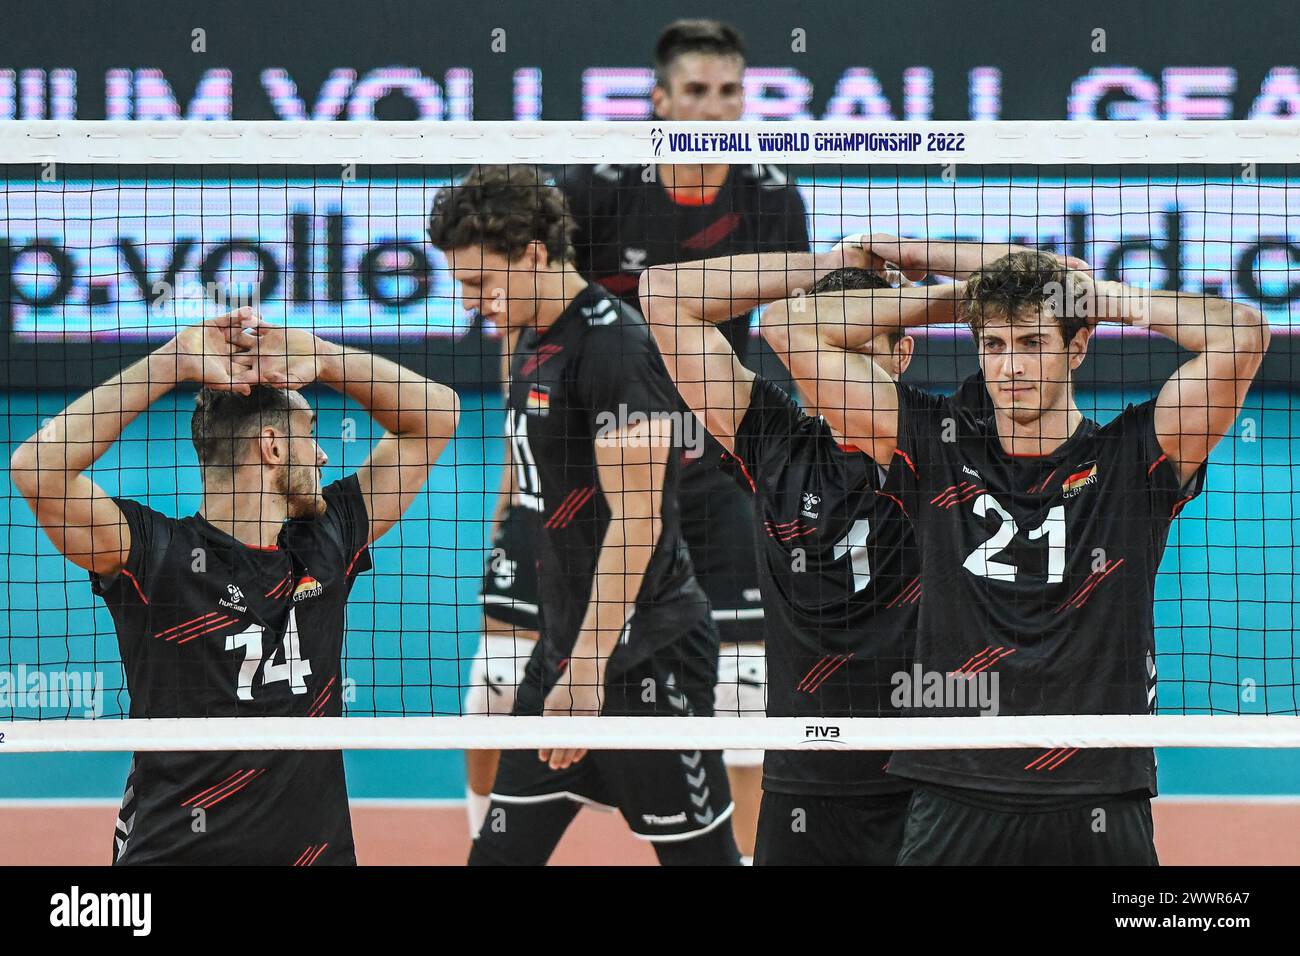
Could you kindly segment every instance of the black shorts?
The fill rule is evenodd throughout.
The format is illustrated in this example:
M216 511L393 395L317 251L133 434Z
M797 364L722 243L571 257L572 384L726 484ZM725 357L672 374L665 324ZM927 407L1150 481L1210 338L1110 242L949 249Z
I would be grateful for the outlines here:
M990 795L918 784L909 807L899 865L968 865L1157 866L1150 798L1144 795L1107 795L1071 798L1068 805L1048 805L1040 809L988 806Z
M491 798L504 806L565 799L620 811L635 834L651 841L686 839L714 829L730 816L733 806L720 752L643 750L633 751L591 751L579 762L563 770L553 770L539 760L537 750L502 752ZM690 634L684 640L607 679L603 716L712 716L717 644L701 622L701 634ZM541 715L544 699L559 675L544 663L545 651L539 642L518 691L514 715ZM650 701L645 700L647 686L655 689Z
M535 537L538 525L536 514L512 504L497 527L486 562L480 593L484 616L516 628L537 631L539 602Z
M764 616L759 580L758 554L752 500L728 474L706 460L691 463L686 471L692 477L683 479L681 495L682 531L689 550L697 581L709 599L721 642L726 643L756 643L764 640Z
M755 865L764 866L796 865L800 866L823 865L837 866L894 865L900 850L911 792L878 795L840 796L817 796L764 792L758 822Z

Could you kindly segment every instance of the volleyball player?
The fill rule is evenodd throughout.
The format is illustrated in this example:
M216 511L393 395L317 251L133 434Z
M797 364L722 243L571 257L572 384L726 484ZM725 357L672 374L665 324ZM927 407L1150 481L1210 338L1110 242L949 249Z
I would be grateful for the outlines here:
M13 478L53 543L70 561L90 572L92 587L113 614L134 718L341 716L345 603L357 575L371 568L368 546L391 528L414 499L457 423L456 394L383 358L327 342L305 331L271 327L247 309L183 330L176 338L72 403L14 453ZM351 864L356 863L341 751L269 751L135 754L115 830L115 864ZM87 473L133 420L184 381L201 384L190 424L202 478L202 505L193 516L173 519L131 499L110 497ZM321 488L321 473L328 460L314 439L315 413L297 389L315 381L336 389L366 409L385 431L360 470ZM230 725L231 733L257 734L248 726Z
M823 418L806 415L784 390L744 367L717 326L733 314L807 289L814 295L889 288L860 246L850 245L825 254L771 254L729 257L647 270L640 285L643 308L680 393L731 455L753 500L767 629L768 714L774 716L892 716L893 675L907 672L920 589L908 525L897 504L884 490L886 469L862 451L844 442ZM775 751L765 754L756 861L760 865L892 865L900 847L911 783L886 774L888 752ZM908 367L914 340L897 330L865 343L860 352L895 380ZM910 307L927 308L927 296L913 291ZM793 369L808 356L787 355Z
M514 714L706 716L712 713L718 637L680 535L677 485L685 443L684 412L642 317L573 269L572 224L562 193L529 167L483 166L438 194L430 218L430 239L446 253L466 306L485 310L496 299L498 320L521 334L512 354L507 412L513 460L518 464L520 494L535 501L542 528L536 539L539 553L540 636L517 694ZM739 856L728 824L733 809L720 754L695 751L587 751L559 749L502 752L486 821L473 844L470 864L543 864L583 803L618 808L635 834L650 841L664 864L738 864Z
M798 189L775 166L712 164L609 165L568 167L561 184L579 226L575 242L578 270L634 307L638 307L637 282L642 270L655 265L738 254L809 250L806 211ZM722 640L716 707L719 717L763 714L766 684L763 650L763 610L752 530L752 502L716 465L721 449L712 441L707 453L688 460L681 483L682 528L699 581L710 600ZM680 20L665 27L655 47L654 117L669 121L737 121L744 115L745 47L738 30L715 20ZM735 830L744 855L752 856L761 780L762 751L726 751L725 756L737 803ZM762 344L750 335L750 314L740 311L718 326L741 361L765 370L769 379L788 385L788 376Z
M923 290L935 298L930 309L912 312L865 293L812 297L802 312L778 304L765 316L764 333L786 353L817 356L793 373L832 425L878 461L894 458L891 481L913 525L919 552L921 588L916 667L973 680L992 670L998 675L1000 714L1150 714L1155 696L1153 585L1171 522L1203 488L1206 456L1234 423L1268 344L1268 327L1258 310L1209 296L1135 289L1094 278L1045 253L1018 252L981 266L961 283ZM889 772L916 784L899 861L903 864L1156 864L1150 801L1157 789L1153 751L1097 747L897 752ZM1087 419L1075 405L1073 381L1098 321L1149 328L1192 353L1150 401L1130 406L1105 426ZM993 414L981 419L947 399L907 391L854 351L881 335L960 318L973 332ZM860 241L871 259L927 270L927 243L872 236ZM915 714L971 714L948 700L942 708L912 707Z

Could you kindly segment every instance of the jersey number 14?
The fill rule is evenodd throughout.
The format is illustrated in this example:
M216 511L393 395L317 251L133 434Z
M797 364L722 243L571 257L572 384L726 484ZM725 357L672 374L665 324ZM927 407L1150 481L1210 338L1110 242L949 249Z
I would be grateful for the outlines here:
M293 694L304 694L306 690L306 679L312 672L310 661L301 656L295 608L290 608L287 628L279 647L262 669L262 687L281 681L287 681ZM243 631L226 637L226 650L244 649L245 657L240 669L237 686L237 697L241 700L253 700L253 683L263 656L263 638L267 629L255 624ZM283 657L279 663L275 661L276 656Z

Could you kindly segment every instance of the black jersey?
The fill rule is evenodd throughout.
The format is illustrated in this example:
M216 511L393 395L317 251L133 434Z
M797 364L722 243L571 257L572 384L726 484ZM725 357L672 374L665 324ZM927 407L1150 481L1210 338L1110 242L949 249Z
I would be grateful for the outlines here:
M898 502L884 493L886 471L857 447L839 444L825 420L805 414L785 392L760 377L755 379L750 405L736 432L735 457L741 479L754 495L767 640L768 716L857 717L897 716L901 712L891 703L892 679L910 666L916 614L921 592L913 547L903 547L911 532ZM908 786L885 772L889 753L768 751L764 766L764 789L780 792L825 795L851 795L901 791Z
M578 226L575 244L579 271L634 307L639 308L637 289L640 273L651 266L734 255L769 252L804 252L810 249L804 204L797 189L777 167L766 165L733 166L724 184L710 203L689 204L673 200L657 178L646 183L643 165L568 166L560 183ZM748 342L748 316L719 325L740 357L745 358Z
M197 515L177 520L128 499L116 499L131 531L130 557L122 571L108 580L91 574L94 591L103 598L114 619L129 692L131 718L336 717L342 714L343 677L341 667L346 602L356 575L370 568L367 511L354 475L325 487L326 512L316 519L287 521L274 548L246 546ZM266 751L135 754L117 827L114 858L116 863L293 864L353 863L355 858L341 752Z
M600 487L596 463L596 440L647 416L665 415L678 424L668 457L661 509L661 532L636 601L637 633L650 637L644 646L632 646L630 626L610 660L611 670L626 669L683 636L685 622L708 617L707 601L696 583L687 551L681 537L678 492L684 430L692 421L674 387L642 316L595 285L589 285L574 298L554 324L540 334L530 330L522 335L513 353L507 414L521 500L532 501L540 518L538 590L541 596L542 642L553 662L567 658L578 635L589 601L598 560L611 515Z
M909 714L932 715L990 712L983 700L971 707L982 691L1002 715L1149 714L1155 691L1153 600L1155 577L1173 517L1202 488L1204 468L1183 488L1160 446L1154 430L1154 401L1130 407L1104 427L1085 419L1062 447L1045 456L1010 456L1002 450L992 415L982 418L948 400L900 389L899 443L890 479L914 526L925 597L920 606L914 682L907 696ZM1155 790L1154 755L1150 749L1038 748L1031 749L898 752L890 771L915 780L1009 794L1059 796Z

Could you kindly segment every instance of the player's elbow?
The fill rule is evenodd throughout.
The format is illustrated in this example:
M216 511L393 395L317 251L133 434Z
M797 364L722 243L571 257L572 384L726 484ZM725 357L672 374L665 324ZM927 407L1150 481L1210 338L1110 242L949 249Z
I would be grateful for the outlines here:
M1271 333L1268 323L1261 310L1242 303L1234 303L1232 309L1232 322L1237 351L1255 354L1261 357L1267 350L1271 341Z
M671 306L674 300L671 270L664 266L654 266L643 271L638 282L638 296L642 313L652 328L663 325L672 311L666 306Z
M38 485L37 476L39 460L32 438L18 446L11 456L10 463L11 480L20 493L29 500L36 498Z

